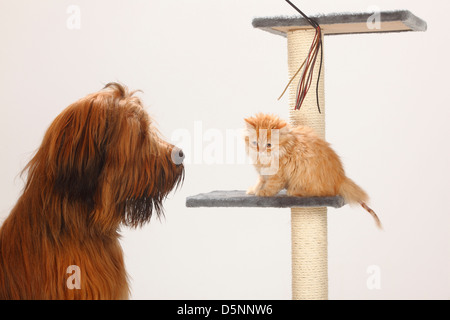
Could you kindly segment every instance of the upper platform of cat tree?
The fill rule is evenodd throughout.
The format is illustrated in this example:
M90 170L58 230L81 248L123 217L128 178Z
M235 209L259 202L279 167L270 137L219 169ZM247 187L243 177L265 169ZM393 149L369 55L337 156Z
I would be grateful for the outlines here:
M399 10L397 11L384 11L368 13L335 13L323 15L309 16L313 19L321 26L324 35L354 34L365 33L380 33L393 32L416 31L426 31L427 25L425 21L417 17L407 10ZM255 18L251 24L255 27L267 31L274 34L285 36L289 31L305 29L312 29L311 25L301 16L293 17L269 17Z
M339 208L346 204L341 196L331 197L303 197L287 196L285 190L276 195L271 197L263 197L251 195L247 195L245 191L233 190L235 191L214 191L207 193L200 194L186 198L186 206L189 207L270 207L281 208L304 207L330 207Z

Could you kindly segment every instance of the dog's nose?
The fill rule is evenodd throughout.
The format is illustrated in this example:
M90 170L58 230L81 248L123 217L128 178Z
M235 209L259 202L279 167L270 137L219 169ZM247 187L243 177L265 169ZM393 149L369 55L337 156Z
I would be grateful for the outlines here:
M179 166L182 164L185 157L184 153L181 148L174 147L172 151L172 156L171 154L172 160L177 166Z

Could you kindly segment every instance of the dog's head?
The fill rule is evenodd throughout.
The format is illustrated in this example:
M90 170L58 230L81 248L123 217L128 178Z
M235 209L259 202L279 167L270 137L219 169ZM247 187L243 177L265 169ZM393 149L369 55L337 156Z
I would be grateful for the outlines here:
M42 179L52 186L51 192L64 199L66 203L79 205L89 209L89 222L101 226L105 229L112 228L121 223L135 227L149 221L154 211L158 216L163 213L162 202L171 190L184 179L183 155L182 151L161 138L150 117L145 111L139 98L122 85L110 82L103 90L89 95L70 105L56 118L47 131L40 149L28 166L28 185L34 179Z

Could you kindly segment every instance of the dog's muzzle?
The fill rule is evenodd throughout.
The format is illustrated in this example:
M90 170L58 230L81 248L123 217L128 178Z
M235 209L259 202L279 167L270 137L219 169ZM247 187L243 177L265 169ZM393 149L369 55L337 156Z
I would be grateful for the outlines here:
M171 157L172 161L178 166L179 166L182 164L185 157L184 153L181 148L174 147L172 150Z

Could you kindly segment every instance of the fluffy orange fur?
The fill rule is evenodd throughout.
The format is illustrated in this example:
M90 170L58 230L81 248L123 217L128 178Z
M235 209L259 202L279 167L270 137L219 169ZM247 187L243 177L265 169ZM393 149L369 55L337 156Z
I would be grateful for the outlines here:
M246 123L246 131L245 138L247 152L250 156L259 175L257 183L248 189L247 193L259 196L273 196L281 190L286 189L288 195L308 197L315 196L332 196L341 195L348 204L359 204L374 217L377 226L381 228L381 224L376 214L367 205L369 198L365 191L346 176L340 159L327 142L317 136L313 129L305 126L291 127L276 115L260 114L244 119Z
M184 172L183 165L173 161L173 152L181 152L172 145L161 139L144 109L140 100L120 84L110 83L102 90L87 96L67 107L51 124L44 137L42 144L24 170L28 176L23 193L0 229L0 299L126 299L130 294L118 230L121 225L136 227L149 221L153 213L162 214L162 202L168 193L182 180ZM66 270L71 264L79 267L80 289L67 286L70 274Z

